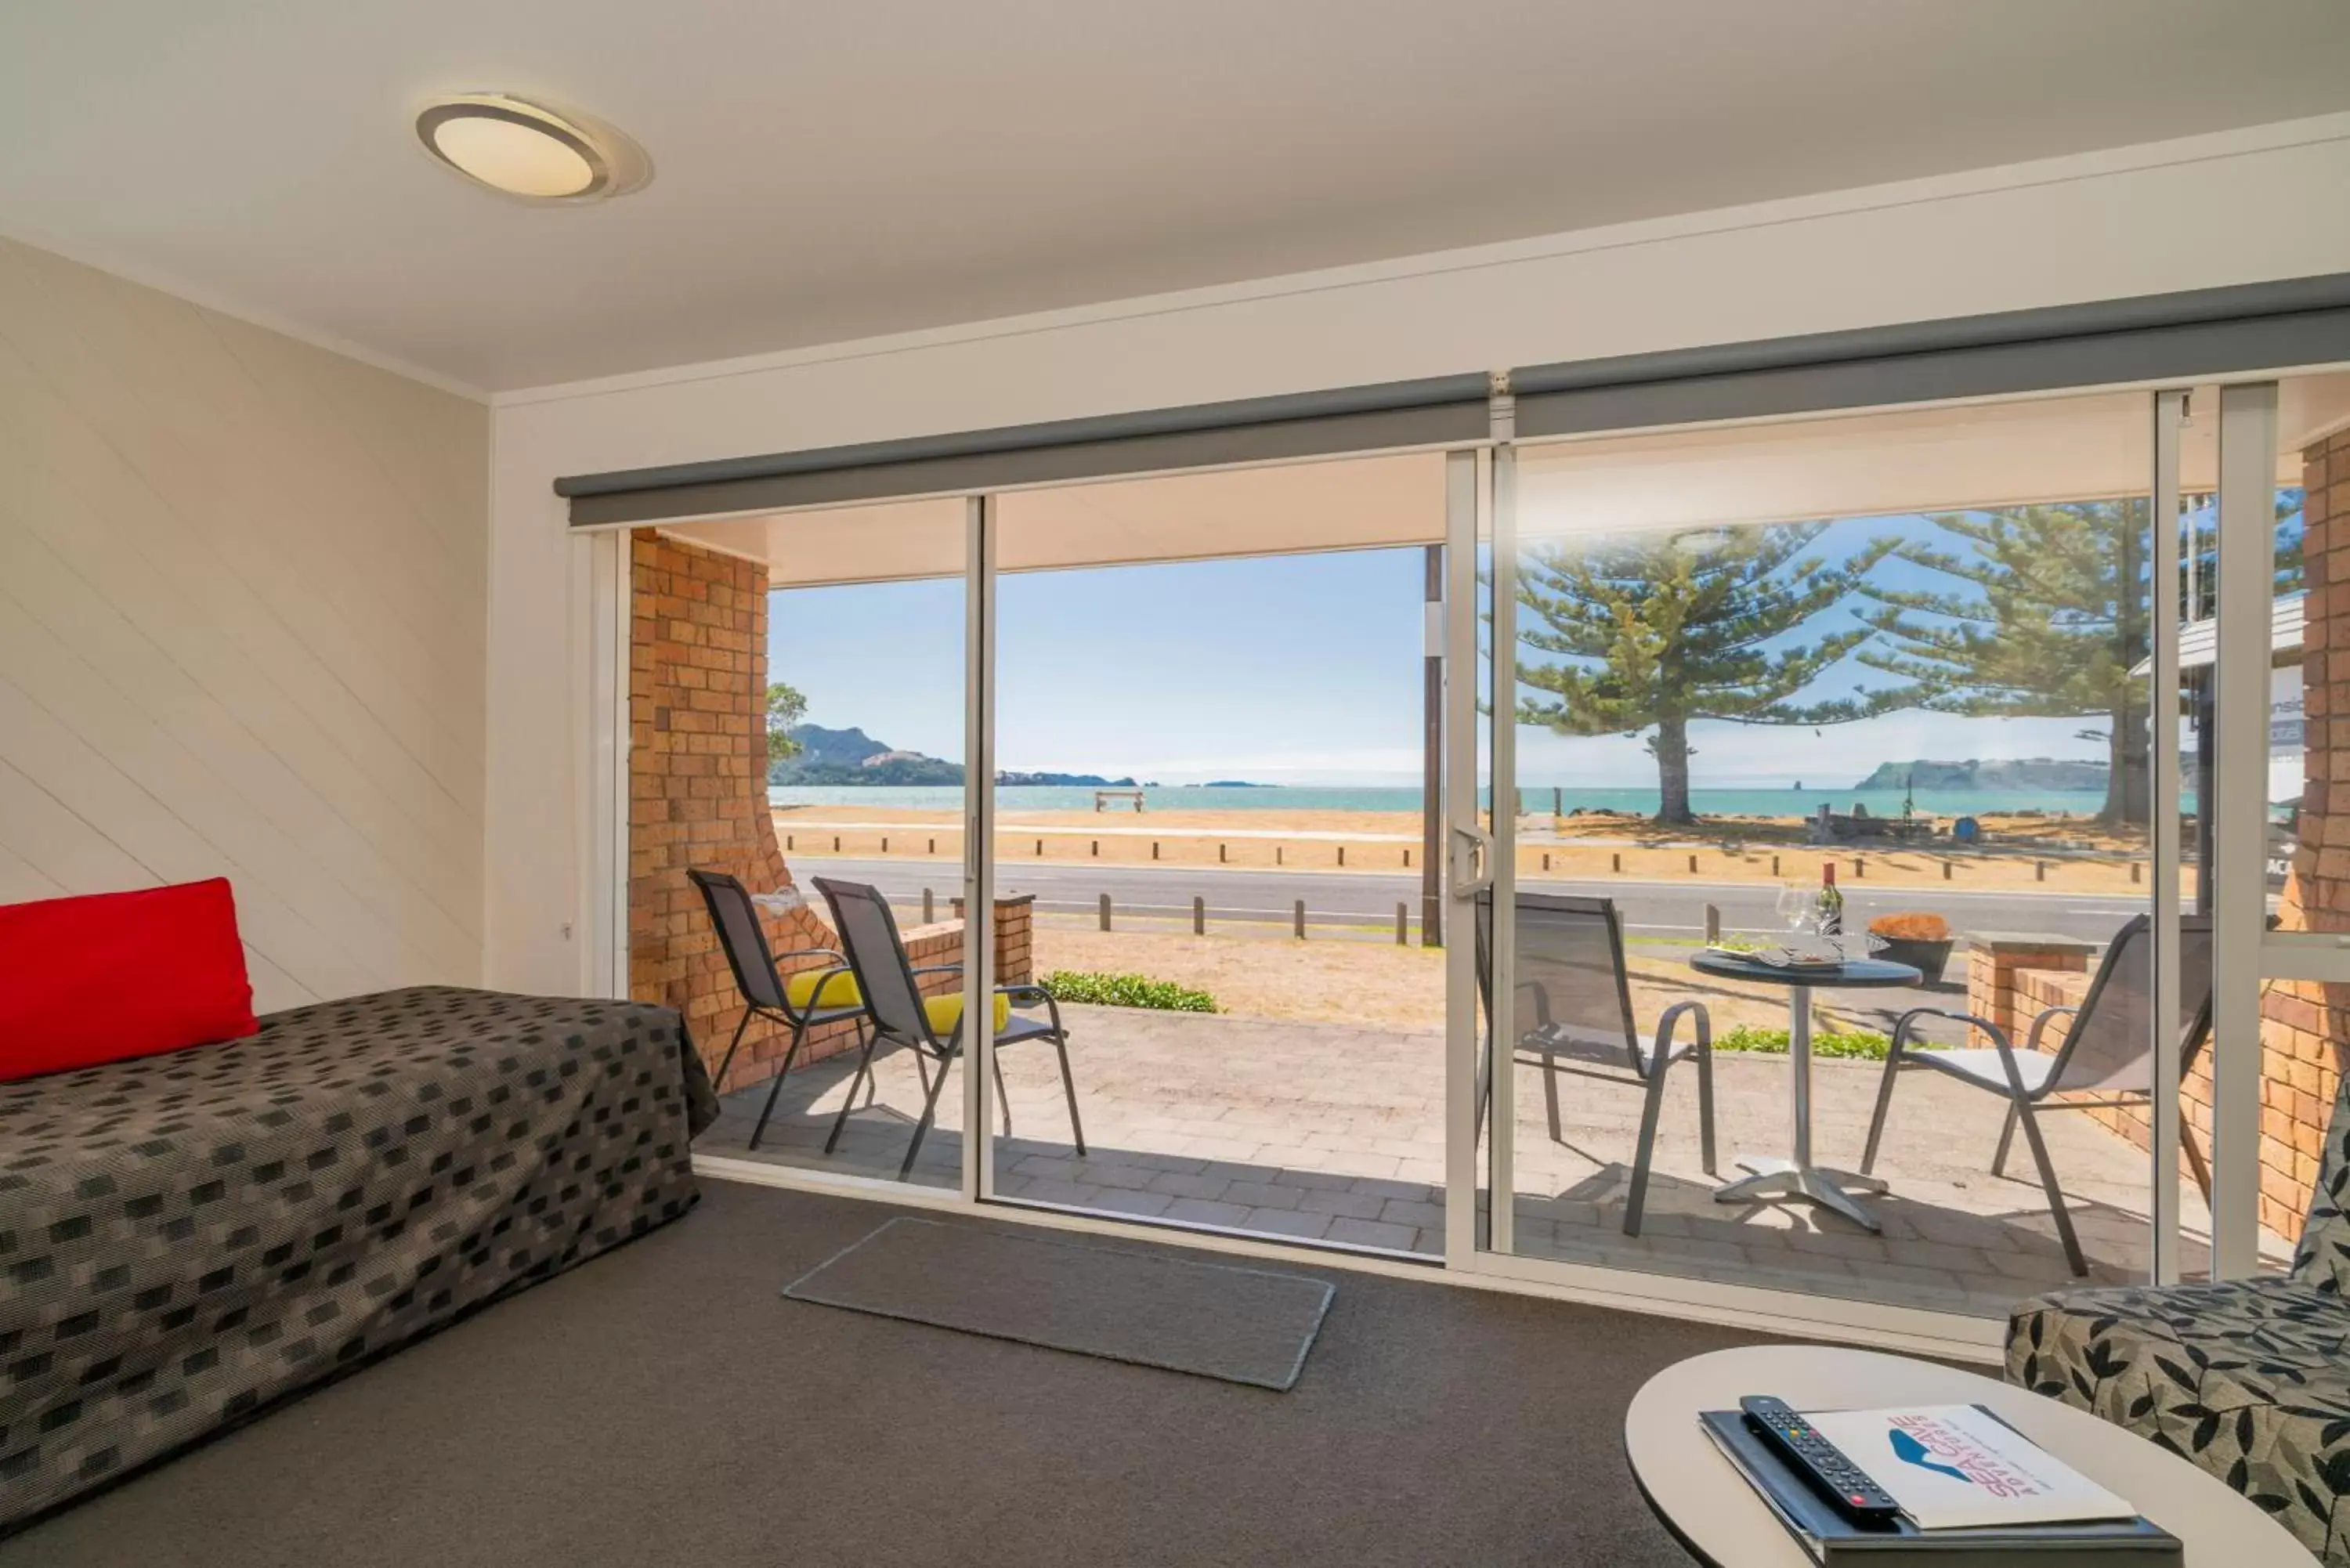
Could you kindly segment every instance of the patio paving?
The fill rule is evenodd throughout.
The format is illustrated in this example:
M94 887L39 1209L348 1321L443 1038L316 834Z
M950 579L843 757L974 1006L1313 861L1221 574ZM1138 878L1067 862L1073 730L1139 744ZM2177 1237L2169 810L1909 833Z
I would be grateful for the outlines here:
M1064 1009L1089 1154L1076 1156L1051 1046L1024 1043L1003 1053L1013 1131L996 1139L1001 1197L1426 1256L1442 1251L1442 1035L1425 1033L1075 1006ZM1515 1075L1516 1251L1522 1254L1981 1315L2002 1315L2021 1297L2073 1282L2021 1138L2004 1179L1989 1170L2004 1106L1997 1098L1931 1074L1907 1074L1897 1090L1877 1169L1891 1189L1868 1201L1884 1226L1877 1235L1804 1204L1720 1205L1700 1159L1694 1074L1682 1065L1669 1078L1641 1237L1620 1231L1641 1102L1636 1084L1561 1075L1559 1139L1550 1137L1540 1070L1522 1064ZM895 1050L877 1060L876 1085L850 1116L835 1154L821 1150L855 1064L844 1055L792 1074L755 1159L894 1179L922 1100L912 1055ZM2054 1115L2042 1122L2095 1282L2120 1283L2145 1276L2147 1156L2082 1115ZM1717 1123L1722 1179L1740 1154L1785 1154L1789 1137L1786 1058L1724 1052L1716 1058ZM1829 1167L1856 1166L1881 1068L1875 1062L1814 1062L1814 1155ZM955 1074L912 1179L951 1189L961 1168L961 1073ZM768 1084L731 1094L698 1151L741 1158ZM2205 1214L2188 1182L2184 1270L2201 1269Z

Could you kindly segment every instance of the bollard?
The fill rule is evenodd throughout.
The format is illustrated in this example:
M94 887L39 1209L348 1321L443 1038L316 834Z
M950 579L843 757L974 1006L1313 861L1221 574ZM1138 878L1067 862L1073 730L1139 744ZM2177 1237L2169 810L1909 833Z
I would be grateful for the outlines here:
M1158 861L1160 857L1160 846L1159 841L1153 841L1151 845L1151 857L1153 861Z
M1294 930L1295 937L1302 940L1306 936L1306 907L1304 899L1295 900L1294 908Z
M1950 881L1953 879L1953 863L1946 859L1942 864L1942 877L1945 881Z
M1611 871L1620 873L1623 868L1621 853L1611 853Z
M1277 867L1284 865L1284 846L1276 845L1275 849L1275 861Z
M1112 898L1107 892L1099 895L1099 929L1106 932L1112 930Z
M1409 925L1408 904L1399 901L1396 906L1395 919L1395 940L1398 946L1409 946Z
M1196 895L1192 901L1192 922L1195 935L1203 935L1206 928L1204 898Z
M1407 847L1402 853L1402 865L1404 868L1409 868L1411 865L1411 851Z
M2130 867L2130 880L2133 885L2137 885L2141 883L2142 864L2137 862L2131 862Z
M1092 857L1097 858L1099 855L1099 845L1097 840L1090 841L1090 854Z
M1044 854L1044 842L1041 838L1035 841L1035 856L1041 858Z
M787 851L795 847L794 836L786 835L786 847Z
M1544 852L1541 857L1542 870L1546 873L1552 869L1551 861L1551 855L1547 852Z
M1694 874L1699 871L1698 857L1694 853L1687 857L1689 873Z
M888 854L889 841L887 836L882 836L879 841L879 852L884 855Z
M833 840L833 849L836 854L840 853L842 842L840 836L835 835Z
M927 925L934 922L935 917L934 890L926 886L922 890L922 922Z
M1709 902L1705 907L1705 938L1708 947L1719 945L1721 938L1721 913L1718 906Z
M1219 852L1219 864L1227 862L1227 846L1221 842L1218 846Z
M2035 881L2044 882L2046 875L2046 863L2043 861L2035 861Z
M1853 873L1856 879L1859 879L1865 877L1865 860L1859 857L1856 857L1853 861Z
M1773 877L1780 877L1780 857L1774 854L1771 858L1771 873Z
M937 855L936 837L931 837L928 841L927 854L933 856Z
M1341 845L1336 847L1336 866L1343 867L1346 863L1346 850L1345 846Z

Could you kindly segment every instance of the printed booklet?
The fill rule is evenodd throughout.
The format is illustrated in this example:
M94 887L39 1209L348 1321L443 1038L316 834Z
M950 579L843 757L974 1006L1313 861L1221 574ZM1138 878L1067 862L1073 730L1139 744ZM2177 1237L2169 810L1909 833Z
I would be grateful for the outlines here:
M1979 1406L1952 1405L1927 1407L1806 1413L1812 1426L1889 1492L1916 1526L1924 1531L2128 1519L2139 1511L2133 1505L2074 1470Z

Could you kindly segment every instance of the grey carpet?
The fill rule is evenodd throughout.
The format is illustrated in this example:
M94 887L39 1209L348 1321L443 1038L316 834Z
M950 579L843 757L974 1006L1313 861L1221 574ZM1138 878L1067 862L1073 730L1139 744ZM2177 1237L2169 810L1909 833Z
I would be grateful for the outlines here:
M1621 1417L1641 1381L1673 1360L1753 1339L1728 1330L1347 1272L1299 1268L1339 1286L1305 1377L1286 1395L791 1302L778 1290L896 1211L868 1203L709 1180L702 1206L684 1219L1 1542L0 1568L753 1568L777 1564L1542 1564L1686 1568L1686 1559L1640 1502L1621 1455Z
M783 1293L791 1299L1282 1391L1294 1386L1335 1292L1324 1279L1266 1268L1201 1261L1172 1248L1014 1232L995 1225L971 1225L899 1216L795 1281Z

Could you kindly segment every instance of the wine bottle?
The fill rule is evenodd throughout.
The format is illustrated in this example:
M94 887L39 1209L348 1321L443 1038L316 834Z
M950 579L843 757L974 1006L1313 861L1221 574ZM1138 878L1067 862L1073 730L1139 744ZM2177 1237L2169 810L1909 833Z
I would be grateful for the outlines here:
M1843 897L1836 885L1834 862L1823 863L1821 888L1817 897L1817 929L1820 936L1833 938L1841 936L1844 908Z

